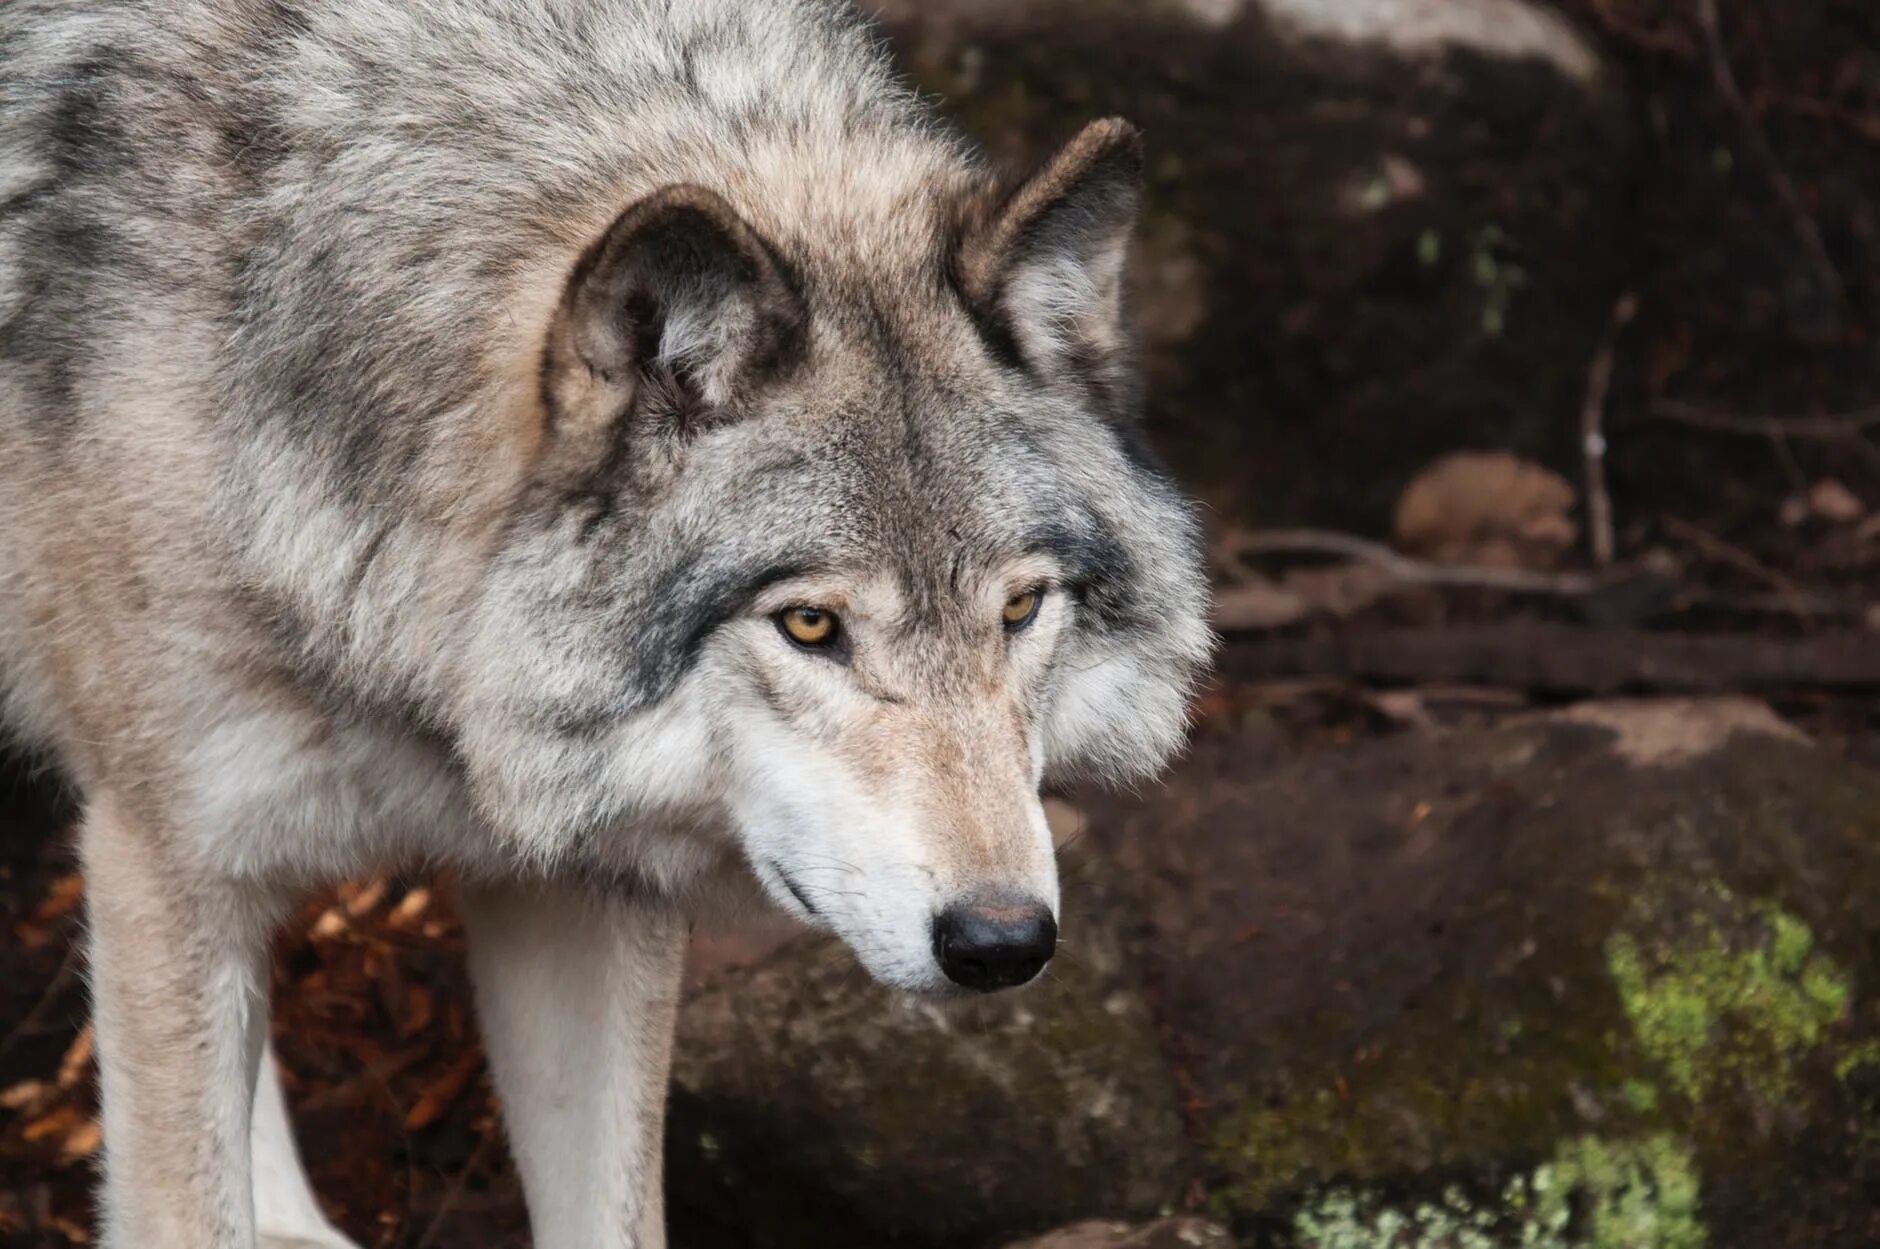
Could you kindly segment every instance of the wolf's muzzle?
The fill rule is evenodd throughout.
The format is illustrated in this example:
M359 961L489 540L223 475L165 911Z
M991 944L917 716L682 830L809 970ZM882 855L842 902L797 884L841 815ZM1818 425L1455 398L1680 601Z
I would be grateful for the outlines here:
M1035 977L1054 954L1058 928L1050 909L1038 901L997 899L953 904L933 920L933 944L935 957L949 981L979 993L1022 985Z

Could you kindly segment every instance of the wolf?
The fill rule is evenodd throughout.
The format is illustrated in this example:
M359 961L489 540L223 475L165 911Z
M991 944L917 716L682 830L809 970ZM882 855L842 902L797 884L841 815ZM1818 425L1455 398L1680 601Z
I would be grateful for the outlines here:
M52 761L78 794L105 1141L99 1233L107 1249L344 1246L305 1187L267 1047L267 939L304 892L358 873L434 868L458 878L480 1021L540 1249L664 1245L659 1146L679 968L691 916L747 894L842 938L874 978L917 995L987 993L1031 980L1055 949L1059 892L1040 790L1072 777L1144 778L1176 750L1211 644L1196 512L1141 436L1125 273L1143 181L1140 136L1122 121L1095 121L1034 170L1006 178L899 80L867 19L838 0L11 0L0 8L0 711L11 735Z

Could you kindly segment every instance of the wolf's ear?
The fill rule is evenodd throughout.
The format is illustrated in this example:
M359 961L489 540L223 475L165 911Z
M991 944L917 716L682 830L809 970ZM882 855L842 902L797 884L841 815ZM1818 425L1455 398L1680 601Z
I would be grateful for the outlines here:
M543 372L546 394L556 421L590 428L615 421L622 413L658 404L680 423L723 410L749 389L788 366L802 346L805 319L802 301L781 260L721 196L702 188L678 185L656 193L628 208L582 256L569 280Z
M1123 120L1093 122L1004 200L987 220L967 230L959 263L966 298L990 335L1014 351L1026 365L1047 376L1069 373L1097 382L1110 381L1128 343L1123 304L1125 270L1141 198L1143 157L1140 132Z

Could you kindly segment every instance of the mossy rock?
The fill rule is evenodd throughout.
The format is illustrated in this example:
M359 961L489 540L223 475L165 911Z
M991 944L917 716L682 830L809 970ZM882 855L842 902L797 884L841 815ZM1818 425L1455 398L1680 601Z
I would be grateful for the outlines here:
M1236 766L1249 747L1236 733L1208 732L1166 793L1109 825L1108 837L1145 888L1163 1023L1197 1088L1210 1205L1257 1243L1312 1249L1479 1249L1507 1245L1597 1249L1812 1249L1880 1243L1880 1206L1869 1180L1880 1160L1880 984L1880 777L1798 741L1769 716L1737 704L1650 704L1588 710L1487 730L1405 738L1306 759L1257 777Z
M1233 1249L1232 1237L1222 1228L1196 1219L1183 1217L1165 1219L1141 1226L1107 1221L1088 1221L1033 1239L1011 1245L1006 1249Z
M675 1243L687 1247L870 1249L894 1245L971 1249L1097 1216L1136 1219L1155 1215L1176 1200L1192 1168L1172 1070L1125 958L1131 908L1113 869L1103 861L1069 858L1064 867L1065 949L1036 986L979 1002L939 1004L907 998L871 983L845 948L821 938L797 943L758 966L728 973L685 1006L680 1023L668 1154Z

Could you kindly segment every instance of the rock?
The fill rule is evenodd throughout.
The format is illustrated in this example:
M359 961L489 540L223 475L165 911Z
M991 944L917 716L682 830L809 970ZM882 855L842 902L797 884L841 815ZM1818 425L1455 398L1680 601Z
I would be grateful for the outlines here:
M1880 1165L1880 985L1880 776L1818 749L1754 703L1601 703L1482 730L1410 735L1249 773L1233 731L1203 731L1178 777L1132 813L1093 816L1093 840L1112 848L1141 889L1149 920L1142 937L1163 1027L1192 1090L1212 1213L1287 1249L1449 1249L1502 1246L1751 1249L1880 1243L1880 1203L1868 1179Z
M1509 567L1549 567L1571 546L1578 532L1570 514L1577 498L1573 487L1557 473L1504 452L1456 452L1443 457L1417 474L1398 500L1393 527L1394 541L1404 550L1443 562Z
M1105 1221L1084 1222L1041 1237L1013 1244L1007 1249L1233 1249L1232 1237L1219 1226L1194 1219L1172 1218L1141 1226Z
M1551 8L1527 0L869 0L911 76L1006 162L1029 164L1095 116L1124 114L1146 129L1150 187L1133 284L1146 348L1150 436L1224 518L1262 525L1305 523L1381 531L1410 468L1493 431L1497 443L1526 458L1571 468L1586 372L1637 243L1628 206L1631 113L1590 44Z
M1813 484L1807 495L1809 509L1813 515L1830 523L1851 524L1865 516L1866 508L1862 500L1837 479L1825 478Z
M1163 1246L1170 1225L1131 1227L1193 1197L1246 1243L1286 1249L1796 1249L1880 1243L1880 1132L1880 776L1815 746L1756 702L1725 700L1596 703L1476 729L1419 732L1305 755L1276 746L1257 718L1213 717L1169 783L1139 801L1077 799L1090 824L1067 871L1066 954L1038 990L943 1012L872 986L844 950L814 940L721 975L688 1004L682 1022L669 1149L676 1242L697 1249L778 1249L800 1245L989 1246L1091 1218L1028 1247Z
M1280 30L1298 37L1380 47L1408 56L1438 56L1455 48L1508 60L1534 59L1549 64L1559 72L1577 80L1592 81L1601 71L1594 47L1559 14L1525 0L1260 0L1260 5Z
M1143 996L1124 958L1131 922L1126 887L1100 859L1080 862L1072 854L1065 867L1065 949L1042 981L1023 993L948 1006L914 1000L869 983L848 951L826 940L799 941L760 966L722 970L682 1011L667 1150L676 1242L690 1246L901 1245L947 1247L989 1244L1084 1217L1150 1217L1178 1198L1190 1175L1188 1146L1172 1073Z

